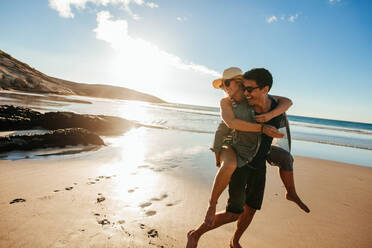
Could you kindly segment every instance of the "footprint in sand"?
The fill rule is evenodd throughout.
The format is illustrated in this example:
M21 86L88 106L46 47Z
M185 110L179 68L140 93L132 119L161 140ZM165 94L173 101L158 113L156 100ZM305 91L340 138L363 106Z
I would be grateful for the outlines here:
M151 210L144 213L148 216L152 216L156 214L158 212Z
M47 196L40 197L37 199L44 200L49 200L55 197L56 196L51 195L47 195Z
M55 190L52 192L59 192L61 190Z
M158 231L154 229L152 229L147 232L148 236L149 237L150 237L154 238L159 236L158 233Z
M130 189L129 188L128 193L133 193L137 188L138 190L138 187L134 187L136 188Z
M168 197L168 195L166 194L162 194L159 198L155 197L150 199L153 201L160 201Z
M146 202L139 205L142 209L143 208L147 207L153 204L150 202Z
M139 165L141 166L137 166L137 168L149 168L151 166L147 165Z
M179 201L175 201L177 202L170 202L165 205L168 207L170 207L178 204L179 203L181 202Z
M98 222L96 223L103 225L101 226L105 225L109 225L110 223L110 221L106 219L101 219L96 221Z
M105 197L101 195L102 196L97 197L97 203L99 203L104 201L107 199Z
M26 200L22 198L17 198L13 200L8 204L12 204L20 202L25 202Z
M66 187L65 190L72 190L74 188L72 187Z

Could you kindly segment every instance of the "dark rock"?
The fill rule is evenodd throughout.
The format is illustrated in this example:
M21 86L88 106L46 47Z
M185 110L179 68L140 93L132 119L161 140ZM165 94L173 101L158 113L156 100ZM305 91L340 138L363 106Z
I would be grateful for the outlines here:
M23 135L14 136L0 137L0 152L6 152L14 150L28 150L44 148L59 147L64 147L68 145L77 145L81 144L86 145L104 145L103 140L97 135L87 130L80 128L69 128L65 129L62 129L51 131L45 134L41 134Z
M20 130L29 129L40 127L51 130L66 128L83 128L96 133L111 135L119 134L125 132L134 125L133 122L117 117L98 115L77 114L70 112L48 112L44 114L27 108L9 105L0 105L0 131Z

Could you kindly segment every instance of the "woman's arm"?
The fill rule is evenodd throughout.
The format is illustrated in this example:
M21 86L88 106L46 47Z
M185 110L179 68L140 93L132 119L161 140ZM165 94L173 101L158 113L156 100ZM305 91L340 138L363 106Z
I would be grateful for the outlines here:
M258 123L253 123L245 121L235 118L234 111L233 113L232 105L229 99L230 98L223 98L220 102L220 106L221 116L223 120L229 128L234 129L241 131L252 132L260 132L264 133L269 136L275 138L282 138L284 135L278 131L275 127L269 125Z
M291 100L288 98L280 96L276 96L270 95L273 97L277 100L278 100L278 105L271 111L263 114L257 115L256 114L256 118L255 118L257 122L263 123L268 121L275 117L280 115L287 111L293 104Z
M230 102L229 98L222 98L220 102L220 108L222 120L225 122L228 127L232 129L236 129L241 131L254 132L261 132L262 126L262 124L253 123L244 121L236 118L233 111L231 102Z

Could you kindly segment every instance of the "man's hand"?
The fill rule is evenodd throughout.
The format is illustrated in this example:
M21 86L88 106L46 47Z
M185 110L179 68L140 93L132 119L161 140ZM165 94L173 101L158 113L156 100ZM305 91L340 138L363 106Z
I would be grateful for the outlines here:
M269 125L264 125L263 128L262 132L268 136L275 138L283 138L284 136L284 134L280 132L279 131L278 129L273 126Z
M270 121L274 116L270 113L272 112L267 112L269 113L266 113L258 115L255 116L255 120L260 123L264 123Z

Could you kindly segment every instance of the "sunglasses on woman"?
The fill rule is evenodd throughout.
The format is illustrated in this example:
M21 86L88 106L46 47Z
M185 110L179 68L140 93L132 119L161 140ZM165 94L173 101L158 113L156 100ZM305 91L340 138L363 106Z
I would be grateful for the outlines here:
M242 80L241 79L233 78L232 79L228 79L224 80L223 85L225 87L229 87L232 81L234 81L242 83Z

